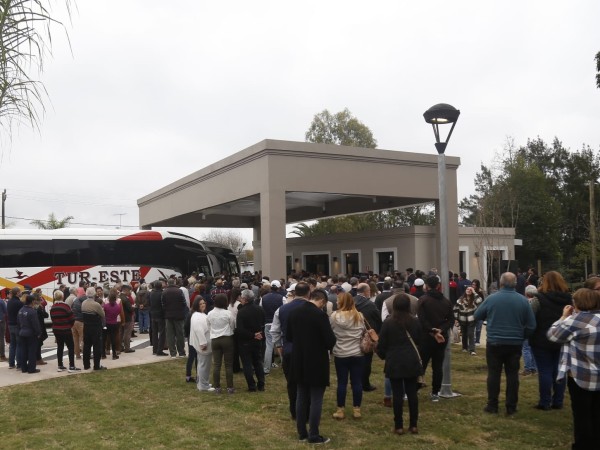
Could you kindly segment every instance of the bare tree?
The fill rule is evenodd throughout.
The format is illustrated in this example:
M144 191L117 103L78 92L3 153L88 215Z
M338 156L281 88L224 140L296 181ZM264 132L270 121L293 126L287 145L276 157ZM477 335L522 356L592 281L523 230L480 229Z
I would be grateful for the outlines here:
M238 256L246 249L247 244L241 233L229 230L223 229L212 229L203 235L203 240L208 241L216 242L231 248Z

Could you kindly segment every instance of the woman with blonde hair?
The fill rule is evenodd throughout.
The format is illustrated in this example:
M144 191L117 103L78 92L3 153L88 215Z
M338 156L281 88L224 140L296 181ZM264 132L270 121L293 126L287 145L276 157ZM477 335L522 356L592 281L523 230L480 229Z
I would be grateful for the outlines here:
M337 300L337 310L330 316L330 323L336 339L336 343L332 351L337 375L337 411L332 415L336 419L345 419L345 406L348 381L349 376L351 381L353 404L353 417L357 419L361 418L361 409L363 387L362 380L364 365L364 356L360 348L360 342L364 325L364 319L362 315L356 308L353 297L348 293L339 293Z
M536 328L529 340L538 370L539 392L539 401L534 407L539 410L548 411L552 409L562 409L566 384L557 380L559 368L561 345L548 339L546 335L552 324L562 316L565 306L572 305L572 298L566 283L561 274L555 271L550 271L545 274L537 295L531 301L531 305L536 318Z

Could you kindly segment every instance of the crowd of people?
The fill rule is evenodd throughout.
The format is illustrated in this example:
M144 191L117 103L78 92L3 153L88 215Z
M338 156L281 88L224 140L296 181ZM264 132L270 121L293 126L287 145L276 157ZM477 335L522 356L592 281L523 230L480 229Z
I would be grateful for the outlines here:
M505 413L514 416L518 404L519 376L538 375L539 399L534 408L550 411L563 408L565 392L569 391L574 422L575 448L595 448L595 434L600 424L600 278L590 277L583 287L572 295L560 273L551 270L539 278L533 269L526 276L505 272L484 296L480 281L468 279L466 273L450 276L449 299L444 296L440 278L434 268L427 274L409 269L380 277L371 273L356 277L291 274L288 279L272 280L258 273L232 277L224 274L215 278L197 274L129 285L65 287L55 290L50 316L57 345L58 370L77 371L76 359L82 359L84 369L103 370L102 359L136 351L130 345L137 316L139 333L149 333L153 354L158 357L187 358L185 381L196 384L198 391L235 394L234 373L243 371L247 392L264 392L268 375L280 362L286 379L290 415L296 422L299 440L317 444L329 442L319 431L324 393L330 381L330 367L333 362L337 385L334 418L341 421L347 418L346 401L350 384L353 419L361 420L363 394L378 389L370 380L373 354L384 360L383 406L392 408L394 434L418 433L419 389L426 386L424 376L431 361L430 401L439 402L446 346L452 341L462 346L462 350L475 357L480 344L482 323L486 322L487 401L484 412L498 414L502 370L506 377ZM10 368L33 374L39 371L41 345L44 339L46 311L40 292L12 288L8 302L0 304L0 319L6 318ZM364 350L369 328L379 337L375 350ZM408 405L408 427L403 418L405 400ZM63 364L64 346L70 359L67 368ZM221 372L224 365L226 388L222 388ZM0 347L0 357L5 360L4 345ZM519 372L522 355L525 369Z

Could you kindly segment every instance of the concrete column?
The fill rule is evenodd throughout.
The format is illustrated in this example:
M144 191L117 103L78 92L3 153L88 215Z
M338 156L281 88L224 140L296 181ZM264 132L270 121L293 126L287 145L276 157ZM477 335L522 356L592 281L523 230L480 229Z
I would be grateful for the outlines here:
M277 190L270 190L265 192L260 192L260 234L261 240L260 267L264 275L269 276L271 280L286 277L286 211L285 192Z

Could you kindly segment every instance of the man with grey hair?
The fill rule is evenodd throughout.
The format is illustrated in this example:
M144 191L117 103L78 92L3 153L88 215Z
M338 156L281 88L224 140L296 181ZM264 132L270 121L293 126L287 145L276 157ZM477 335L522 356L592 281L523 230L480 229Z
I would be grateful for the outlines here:
M236 326L235 333L239 347L240 358L242 362L244 375L250 392L260 391L264 391L265 387L265 376L263 367L262 352L262 343L264 339L265 313L262 308L254 303L254 294L252 290L246 289L241 292L240 303L236 320Z
M81 309L83 320L84 331L83 339L84 343L83 350L83 362L85 371L90 369L90 364L91 350L93 347L93 366L94 370L103 370L107 367L101 366L102 346L102 329L105 325L105 313L103 307L95 301L96 292L94 287L89 287L86 291L86 298L81 305Z
M515 291L517 280L513 273L505 272L500 279L500 287L499 291L489 296L475 312L475 320L487 320L487 341L486 358L488 369L487 389L488 393L488 401L484 411L488 413L498 413L498 400L500 389L500 380L503 367L506 374L506 415L514 415L517 410L519 383L519 365L523 341L536 329L536 321L531 307L525 297Z

